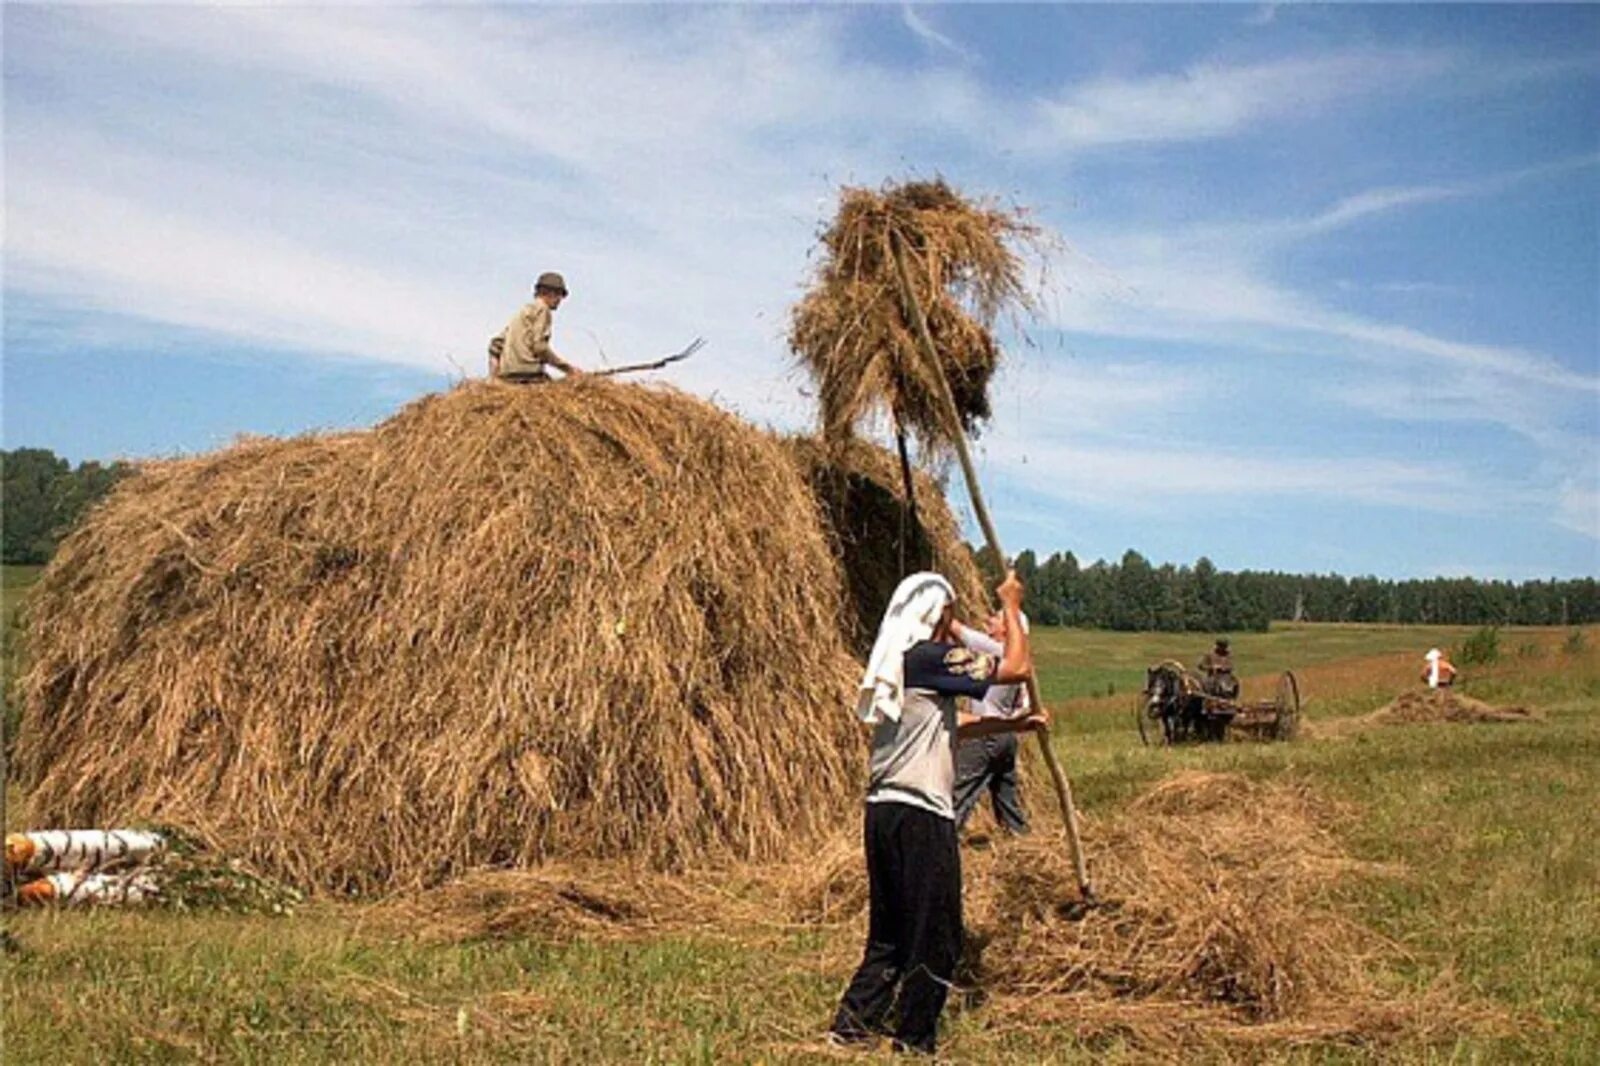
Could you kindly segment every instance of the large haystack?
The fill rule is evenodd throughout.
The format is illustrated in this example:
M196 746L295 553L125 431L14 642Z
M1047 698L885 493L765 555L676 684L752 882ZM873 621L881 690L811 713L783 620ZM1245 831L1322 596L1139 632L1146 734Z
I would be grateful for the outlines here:
M814 437L792 437L785 440L821 507L829 537L843 569L847 604L847 638L856 652L864 657L869 650L879 622L897 583L909 572L930 568L947 576L955 588L962 617L976 620L991 608L980 575L938 483L923 472L914 472L916 520L912 520L897 459L889 451L858 438L826 444Z
M211 456L154 465L122 486L62 547L28 604L30 665L18 758L39 824L173 823L281 878L337 890L370 890L431 880L470 867L562 857L634 856L666 868L709 857L764 858L784 853L836 821L858 784L859 742L845 708L855 669L839 636L840 578L812 498L781 443L726 413L676 392L593 381L530 390L474 383L419 401L369 433L240 445Z

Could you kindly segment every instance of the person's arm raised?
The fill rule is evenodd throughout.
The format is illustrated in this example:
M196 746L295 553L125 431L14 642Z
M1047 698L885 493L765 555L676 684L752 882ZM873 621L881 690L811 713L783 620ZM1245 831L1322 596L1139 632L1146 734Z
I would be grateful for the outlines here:
M1005 579L996 590L1007 622L1003 654L992 683L1011 684L1025 682L1032 674L1032 661L1028 634L1022 625L1021 610L1024 588L1013 570L1008 570Z

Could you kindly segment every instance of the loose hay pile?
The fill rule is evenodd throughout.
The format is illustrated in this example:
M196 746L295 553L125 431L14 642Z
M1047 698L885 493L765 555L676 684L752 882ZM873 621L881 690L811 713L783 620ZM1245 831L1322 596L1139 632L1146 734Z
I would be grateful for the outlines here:
M1383 872L1349 857L1329 830L1328 806L1295 785L1257 783L1235 774L1183 772L1158 784L1114 820L1086 826L1085 836L1104 905L1082 908L1065 848L1053 833L962 851L968 950L962 982L984 993L995 1025L1071 1024L1085 1038L1119 1038L1147 1047L1210 1039L1233 1041L1379 1041L1407 1033L1437 1032L1484 1015L1439 990L1408 998L1383 981L1399 950L1349 917L1339 894L1353 876ZM859 915L866 901L859 847L852 854L836 848L806 870L789 892L798 916L828 922Z
M1448 689L1404 692L1393 701L1369 716L1367 720L1375 724L1429 723L1445 722L1462 723L1514 722L1542 720L1542 716L1535 710L1520 706L1495 706Z
M783 855L836 823L858 786L860 741L844 708L855 667L840 636L841 580L813 500L781 443L710 405L671 391L593 381L532 390L472 384L415 403L369 433L243 444L208 457L156 464L123 484L62 547L28 603L30 661L18 758L35 820L53 824L162 823L177 826L274 877L335 890L364 891L421 883L489 863L530 864L551 856L631 856L664 868L715 857L754 859Z
M967 955L956 981L964 999L982 998L990 1028L1068 1025L1085 1041L1110 1040L1157 1054L1206 1044L1383 1043L1457 1034L1464 1027L1505 1028L1504 1016L1469 1001L1447 984L1409 993L1392 971L1400 948L1354 920L1342 894L1356 877L1398 875L1397 871L1351 859L1333 834L1331 820L1346 817L1298 785L1254 782L1239 775L1185 771L1163 780L1114 818L1088 824L1085 833L1105 903L1084 909L1077 900L1070 863L1059 838L1049 833L962 851ZM825 965L843 979L856 959L868 900L860 839L840 833L798 863L688 877L613 866L558 866L536 871L486 871L397 904L378 916L379 928L452 941L530 935L559 940L575 936L627 937L688 929L734 936L747 943L791 932L791 923L834 925Z
M854 427L875 412L892 412L904 428L920 434L926 451L940 451L952 430L944 414L937 377L941 372L949 383L964 430L970 432L991 414L987 389L1000 353L990 329L1001 312L1029 310L1034 304L1024 283L1020 248L1039 242L1040 231L1019 212L965 199L940 179L886 186L882 191L847 187L832 225L820 236L824 254L814 284L792 313L790 346L818 383L823 435L832 441L850 436ZM920 303L943 367L928 366L900 292L892 248L897 242L908 261L914 297Z
M833 549L842 564L847 599L854 611L847 611L848 633L853 650L865 658L892 592L905 573L929 568L944 574L955 588L962 617L976 619L986 612L988 600L980 576L939 485L923 472L914 473L917 521L913 524L905 505L905 489L896 458L887 450L859 439L825 443L812 437L792 437L785 441L820 505Z

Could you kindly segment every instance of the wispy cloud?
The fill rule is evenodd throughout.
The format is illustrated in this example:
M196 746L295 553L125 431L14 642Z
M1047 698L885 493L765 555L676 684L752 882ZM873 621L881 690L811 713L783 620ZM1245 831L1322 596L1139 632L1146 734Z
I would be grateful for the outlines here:
M1554 520L1563 527L1600 541L1600 463L1591 465L1590 476L1586 481L1572 481L1562 486Z
M1280 5L1276 3L1263 3L1256 6L1244 19L1244 25L1258 27L1270 25L1275 22Z
M1292 58L1245 65L1199 64L1177 74L1108 78L1073 87L1039 106L1039 129L1054 147L1099 147L1140 143L1212 139L1257 130L1262 122L1301 120L1337 101L1395 91L1447 69L1452 60L1446 53L1377 50Z
M934 51L948 54L966 62L972 58L971 53L948 36L935 29L916 9L913 4L901 4L901 14L904 25L920 40Z
M1130 510L1170 508L1176 500L1266 497L1334 500L1446 513L1468 513L1483 509L1482 484L1476 485L1461 469L1451 466L1366 457L1358 459L1278 458L1213 449L1090 446L1050 440L994 441L985 451L985 462L1018 476L1030 469L1049 472L1030 481L1040 495L1078 504L1111 505Z

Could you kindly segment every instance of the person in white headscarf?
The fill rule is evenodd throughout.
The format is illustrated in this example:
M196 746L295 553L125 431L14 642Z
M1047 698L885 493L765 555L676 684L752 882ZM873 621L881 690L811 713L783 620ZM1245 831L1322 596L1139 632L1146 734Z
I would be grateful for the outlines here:
M864 958L842 998L830 1032L835 1042L854 1043L889 1035L900 1050L933 1053L937 1024L961 950L960 876L953 797L957 738L1049 728L1042 710L1016 718L982 718L958 709L957 697L981 700L991 685L1024 682L1032 671L1027 634L1019 619L1024 587L1011 572L997 590L1009 624L1000 657L970 650L955 641L954 592L943 576L920 572L900 582L886 611L858 691L857 714L873 728L864 833L870 898L869 929Z
M1422 679L1430 689L1447 688L1452 686L1458 672L1444 653L1437 648L1431 648L1425 657L1426 664L1422 673Z

